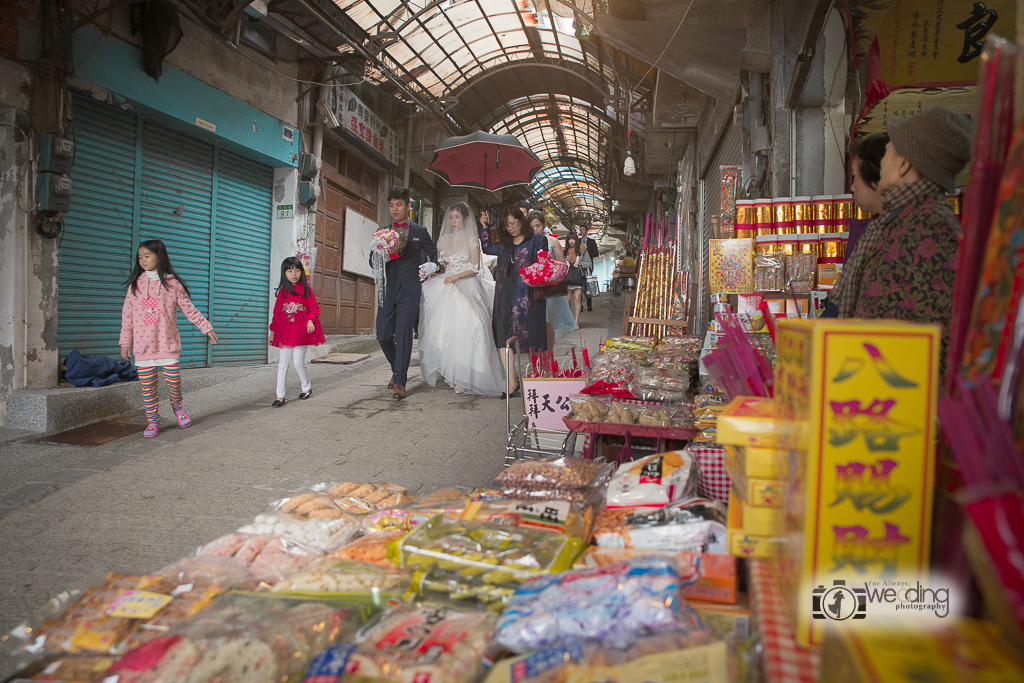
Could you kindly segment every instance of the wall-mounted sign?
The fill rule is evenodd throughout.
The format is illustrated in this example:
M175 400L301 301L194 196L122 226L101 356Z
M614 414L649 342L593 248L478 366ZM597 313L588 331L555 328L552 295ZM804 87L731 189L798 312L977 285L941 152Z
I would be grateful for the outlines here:
M391 129L346 87L336 86L331 90L330 105L342 127L348 130L390 162L397 165L399 157L399 144L397 134Z

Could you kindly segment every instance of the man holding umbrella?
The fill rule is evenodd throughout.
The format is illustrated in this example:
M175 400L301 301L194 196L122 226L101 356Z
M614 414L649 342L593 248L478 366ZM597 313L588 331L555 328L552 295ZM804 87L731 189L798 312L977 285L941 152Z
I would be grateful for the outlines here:
M376 322L376 334L378 342L394 373L387 387L393 391L393 398L402 399L406 397L407 376L411 357L414 327L417 321L422 291L422 281L438 270L438 250L426 228L408 219L411 204L409 189L396 186L389 191L388 197L390 214L393 220L392 228L398 231L407 230L407 241L399 257L388 261L384 266L386 275L378 285L385 290L379 300ZM373 258L382 258L377 254L371 254L371 266Z

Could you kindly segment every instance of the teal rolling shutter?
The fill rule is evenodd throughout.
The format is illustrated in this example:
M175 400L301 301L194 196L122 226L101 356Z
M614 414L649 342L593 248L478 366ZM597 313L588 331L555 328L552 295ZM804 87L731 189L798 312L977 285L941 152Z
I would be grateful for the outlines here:
M193 138L174 132L155 122L146 120L144 130L142 177L142 191L140 207L140 240L159 239L165 243L172 266L190 288L192 302L205 317L209 315L210 289L211 222L213 209L213 176L214 150L212 146ZM183 367L201 367L207 365L207 338L179 310L177 324L182 343L181 363Z
M125 290L123 284L133 264L133 218L136 147L136 117L132 114L75 93L73 100L76 146L75 162L71 174L74 189L70 209L65 215L65 231L60 246L58 285L58 345L62 361L73 348L87 355L119 355L118 341Z
M212 320L219 337L219 343L212 346L212 361L218 365L263 364L267 357L267 337L273 170L222 149L218 152Z

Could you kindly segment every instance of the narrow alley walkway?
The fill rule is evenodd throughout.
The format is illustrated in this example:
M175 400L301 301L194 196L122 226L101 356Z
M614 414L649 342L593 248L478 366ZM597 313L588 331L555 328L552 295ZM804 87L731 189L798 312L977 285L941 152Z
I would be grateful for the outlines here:
M283 409L270 409L276 366L262 367L267 391L264 403L246 403L199 418L189 431L169 428L153 441L138 434L95 448L50 445L27 441L0 446L6 466L0 478L0 632L7 632L58 592L94 572L152 573L265 511L269 502L323 481L364 480L394 482L417 492L448 486L486 486L502 466L505 438L505 400L457 395L447 387L432 389L420 381L415 367L408 399L395 402L384 388L391 374L380 351L367 360L352 366L312 366L320 374L313 400L289 402ZM595 300L594 312L581 315L581 332L593 356L608 330L620 326L622 300L605 295ZM0 680L15 670L0 654ZM558 355L568 354L571 335L555 346Z

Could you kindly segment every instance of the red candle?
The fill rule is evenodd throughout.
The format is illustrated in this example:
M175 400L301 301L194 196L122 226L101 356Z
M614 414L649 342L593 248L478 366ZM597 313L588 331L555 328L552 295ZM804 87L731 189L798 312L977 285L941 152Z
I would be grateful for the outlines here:
M589 369L590 367L589 361L588 350L584 347L582 350L584 365L585 368Z

